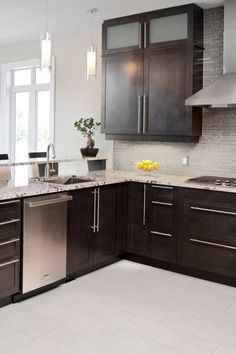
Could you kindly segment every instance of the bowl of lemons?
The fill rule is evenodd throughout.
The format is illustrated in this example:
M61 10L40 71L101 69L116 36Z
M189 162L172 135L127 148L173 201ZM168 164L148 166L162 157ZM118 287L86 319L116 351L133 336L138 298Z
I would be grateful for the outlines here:
M147 173L152 173L157 171L160 166L160 164L161 163L150 160L141 160L136 163L135 164L136 169L141 172L146 174Z

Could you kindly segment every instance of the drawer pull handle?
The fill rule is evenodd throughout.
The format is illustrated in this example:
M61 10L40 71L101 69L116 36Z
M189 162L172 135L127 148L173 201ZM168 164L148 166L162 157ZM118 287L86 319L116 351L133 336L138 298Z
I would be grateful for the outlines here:
M0 263L0 268L6 267L6 266L18 263L19 261L19 259L17 259L3 263Z
M206 241L205 241L198 239L192 239L191 237L190 241L196 243L204 244L218 247L227 249L236 250L236 247L232 246L227 246L229 245L222 244Z
M152 185L152 188L165 189L169 190L173 190L173 187L164 186L160 186Z
M0 206L3 205L7 205L20 203L20 200L14 200L14 201L0 202Z
M159 232L153 231L151 231L151 234L163 236L168 237L173 237L171 234Z
M10 239L12 240L5 241L1 243L0 242L0 247L3 246L15 243L20 241L20 239L18 238L14 238L16 239Z
M8 221L2 222L1 221L0 226L6 225L19 222L21 220L19 219L13 219Z
M235 215L236 217L236 212L231 212L219 210L214 209L210 209L198 207L191 206L191 209L194 210L204 211L209 212L222 214L231 215Z
M143 187L143 223L142 223L144 227L146 224L146 205L147 193L147 189L145 184Z
M160 202L156 201L152 201L152 204L155 204L167 206L173 206L173 204L172 203Z

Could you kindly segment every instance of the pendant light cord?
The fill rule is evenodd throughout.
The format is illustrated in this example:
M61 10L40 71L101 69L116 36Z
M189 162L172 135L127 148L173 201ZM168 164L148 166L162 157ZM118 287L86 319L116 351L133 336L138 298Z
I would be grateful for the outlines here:
M47 0L45 0L45 32L47 32L48 24L48 5Z

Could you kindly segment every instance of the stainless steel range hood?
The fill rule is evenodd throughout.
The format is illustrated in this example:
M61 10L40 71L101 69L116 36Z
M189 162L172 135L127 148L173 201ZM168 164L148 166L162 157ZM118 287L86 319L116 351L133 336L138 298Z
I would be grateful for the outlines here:
M216 79L213 83L199 91L187 99L186 98L185 104L188 106L209 106L213 108L216 107L229 107L236 106L236 0L225 0L224 11L224 60L223 75Z

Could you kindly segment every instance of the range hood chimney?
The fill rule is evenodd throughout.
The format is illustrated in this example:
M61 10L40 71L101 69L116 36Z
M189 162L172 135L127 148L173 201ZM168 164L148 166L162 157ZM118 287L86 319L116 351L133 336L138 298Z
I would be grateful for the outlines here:
M188 106L209 106L213 108L224 107L222 108L236 106L236 0L225 0L224 11L224 57L223 75L221 76L208 86L202 89L187 99L186 98L185 104Z

